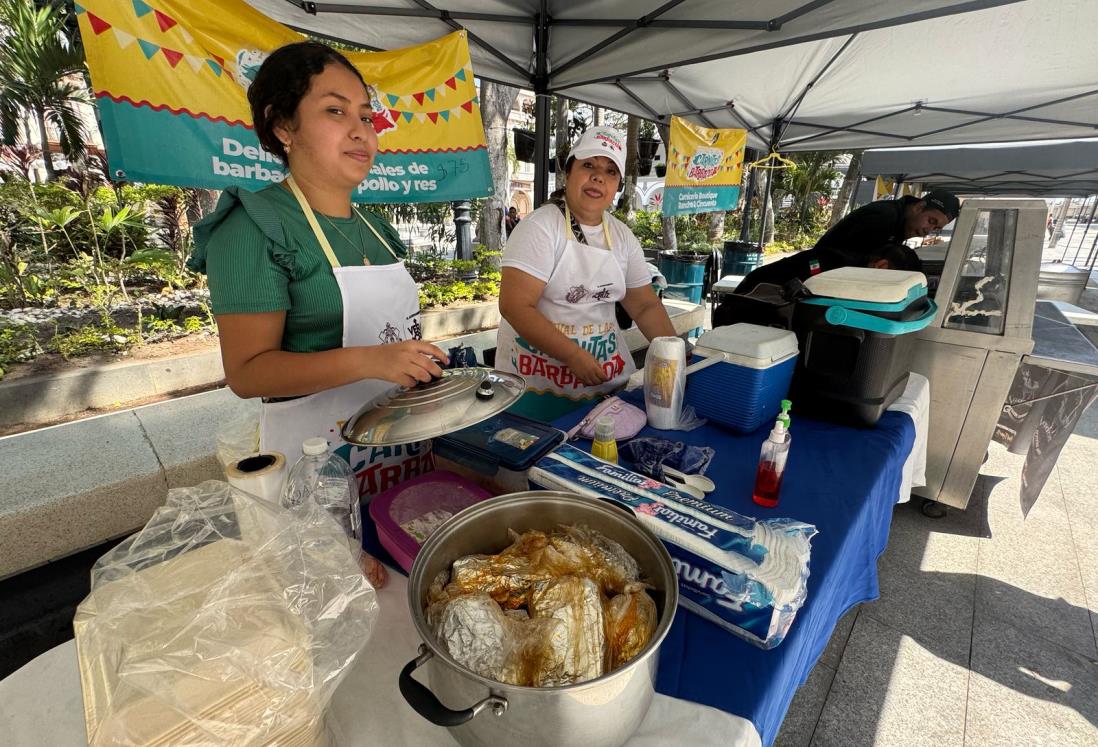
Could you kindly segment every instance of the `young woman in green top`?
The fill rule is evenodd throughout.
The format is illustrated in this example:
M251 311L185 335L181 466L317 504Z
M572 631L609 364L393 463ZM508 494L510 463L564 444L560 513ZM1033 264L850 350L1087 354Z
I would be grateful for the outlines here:
M438 362L448 362L442 350L420 340L417 287L399 260L406 252L392 226L377 216L353 208L351 195L368 175L379 145L372 121L371 92L355 68L338 52L318 42L302 42L278 49L264 61L248 91L255 130L262 147L288 165L288 179L255 193L236 188L226 189L215 212L195 227L195 250L189 266L208 275L212 306L218 325L227 384L240 397L264 397L260 426L260 450L283 452L291 461L300 454L303 439L324 436L357 472L361 495L371 495L434 466L427 444L414 444L384 449L359 448L340 441L340 421L396 385L411 386L442 374Z

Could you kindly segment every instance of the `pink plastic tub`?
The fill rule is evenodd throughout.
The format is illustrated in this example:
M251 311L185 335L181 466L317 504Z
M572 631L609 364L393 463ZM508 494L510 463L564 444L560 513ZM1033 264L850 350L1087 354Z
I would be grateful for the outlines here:
M445 471L434 471L406 481L376 496L369 504L369 513L377 528L379 541L405 571L409 571L422 544L432 532L446 520L468 506L491 497L489 492L459 475Z

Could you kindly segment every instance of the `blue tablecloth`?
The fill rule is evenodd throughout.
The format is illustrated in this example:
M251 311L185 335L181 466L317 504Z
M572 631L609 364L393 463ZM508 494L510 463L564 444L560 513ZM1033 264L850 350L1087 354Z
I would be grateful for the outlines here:
M774 742L791 700L825 648L840 617L855 604L879 597L877 560L886 545L903 466L915 440L915 425L908 414L887 411L874 429L858 429L794 417L791 448L778 507L768 510L752 502L751 494L759 452L770 426L749 435L738 435L707 425L690 432L645 430L639 435L657 436L715 448L717 454L706 473L718 486L708 499L744 515L765 518L786 516L814 524L820 532L812 541L808 595L786 639L777 647L766 652L741 640L681 607L661 650L657 691L703 704L752 720L766 746ZM561 418L553 424L566 430L580 420L584 410ZM624 397L643 408L639 392ZM575 445L590 449L590 441L577 441Z

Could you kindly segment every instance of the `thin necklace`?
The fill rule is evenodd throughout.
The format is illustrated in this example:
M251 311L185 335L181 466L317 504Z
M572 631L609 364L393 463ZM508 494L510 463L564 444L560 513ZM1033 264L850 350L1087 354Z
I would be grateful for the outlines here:
M359 244L351 240L330 217L320 212L321 217L323 217L331 227L335 229L345 240L349 244L357 249L359 248ZM362 256L363 265L370 266L371 263L364 249L360 249ZM353 216L357 216L360 220L364 220L360 214L352 207L352 212Z

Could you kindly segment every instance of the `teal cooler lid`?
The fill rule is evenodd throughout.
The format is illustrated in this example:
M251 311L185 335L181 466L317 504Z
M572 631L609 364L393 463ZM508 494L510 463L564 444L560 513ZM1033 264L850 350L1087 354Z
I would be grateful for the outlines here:
M799 302L805 304L826 307L825 319L832 325L846 326L884 334L897 335L918 331L930 325L938 311L935 302L927 297L927 282L923 273L870 268L846 267L818 274L804 284L815 296ZM891 319L878 315L883 314L895 315L910 309L919 309L918 315L908 319Z

